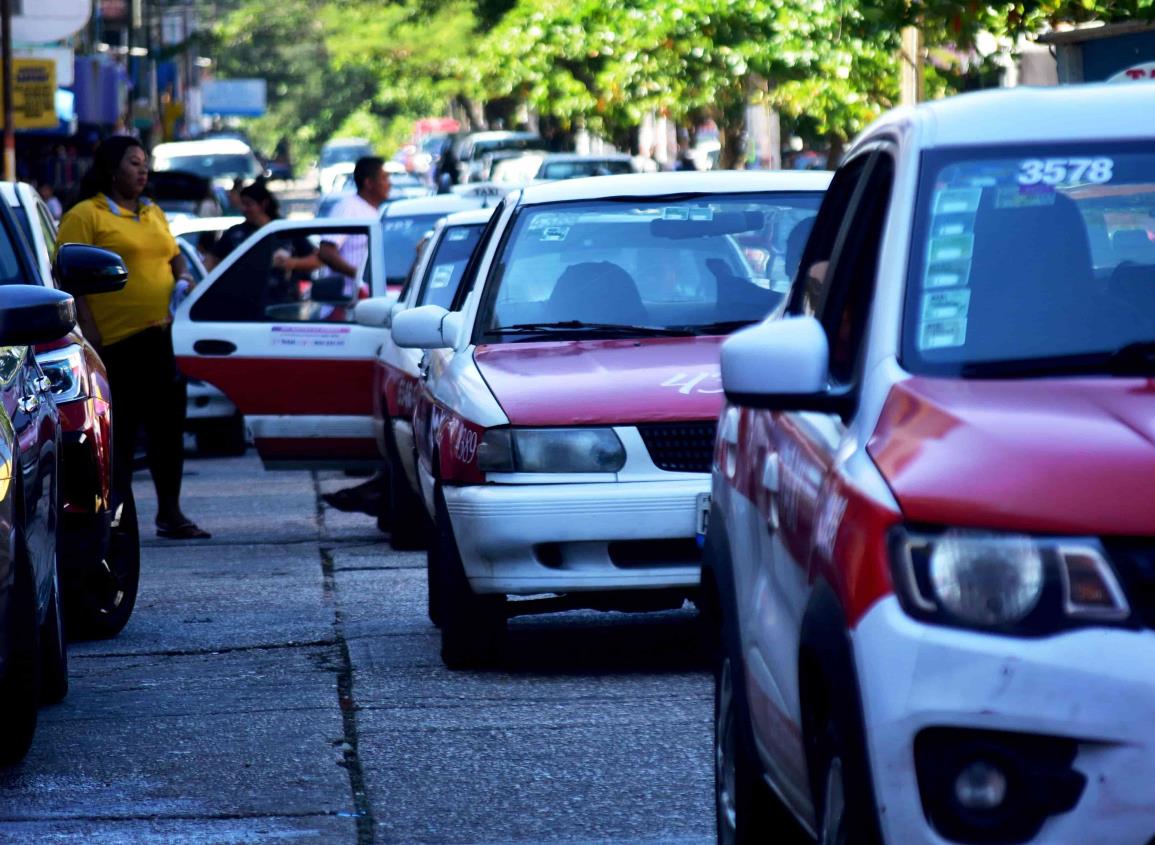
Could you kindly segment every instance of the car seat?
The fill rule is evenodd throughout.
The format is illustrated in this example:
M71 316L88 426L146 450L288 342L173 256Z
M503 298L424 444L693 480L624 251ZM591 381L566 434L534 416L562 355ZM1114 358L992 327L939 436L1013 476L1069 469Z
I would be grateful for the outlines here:
M550 320L558 322L572 321L632 324L645 324L649 318L635 282L628 272L618 265L608 261L577 263L566 268L558 279L548 301L547 311Z

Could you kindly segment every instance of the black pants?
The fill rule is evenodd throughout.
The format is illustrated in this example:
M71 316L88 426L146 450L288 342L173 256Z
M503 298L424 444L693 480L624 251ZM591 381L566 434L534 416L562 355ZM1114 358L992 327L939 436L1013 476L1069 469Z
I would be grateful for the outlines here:
M143 427L147 441L147 462L155 486L161 514L178 506L183 470L183 432L186 410L186 382L177 369L169 326L148 329L116 343L104 346L100 353L107 369L111 389L113 430L113 481L115 490L130 490L135 452L139 431Z

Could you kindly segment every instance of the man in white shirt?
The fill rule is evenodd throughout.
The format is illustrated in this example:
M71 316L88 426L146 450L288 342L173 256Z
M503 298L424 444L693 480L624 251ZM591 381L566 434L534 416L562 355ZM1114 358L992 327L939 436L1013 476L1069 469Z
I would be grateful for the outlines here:
M390 187L390 179L382 158L370 156L360 158L355 164L353 177L356 193L345 198L336 205L330 215L331 219L376 219L380 213L380 208L388 198ZM351 298L359 293L359 272L368 255L368 238L363 235L334 234L326 237L320 244L318 255L326 265L345 276L347 281L347 291Z

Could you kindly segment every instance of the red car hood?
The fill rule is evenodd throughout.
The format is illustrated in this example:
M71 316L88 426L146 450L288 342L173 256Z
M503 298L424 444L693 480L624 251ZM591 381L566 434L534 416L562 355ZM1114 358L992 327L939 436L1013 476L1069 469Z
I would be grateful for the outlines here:
M715 419L723 403L719 371L719 348L723 336L628 340L606 340L505 344L477 347L474 361L512 424L544 426L629 423Z
M914 522L1062 534L1155 535L1155 380L1094 378L1020 381L977 381L913 378L894 386L868 449L893 490L907 519Z

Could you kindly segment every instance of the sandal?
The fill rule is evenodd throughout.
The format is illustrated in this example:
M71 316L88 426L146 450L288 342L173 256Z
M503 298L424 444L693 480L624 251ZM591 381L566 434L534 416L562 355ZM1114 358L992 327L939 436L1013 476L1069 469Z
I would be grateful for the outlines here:
M200 528L193 521L188 521L179 524L171 525L158 522L156 526L156 535L162 538L183 540L192 539L210 539L212 534Z

